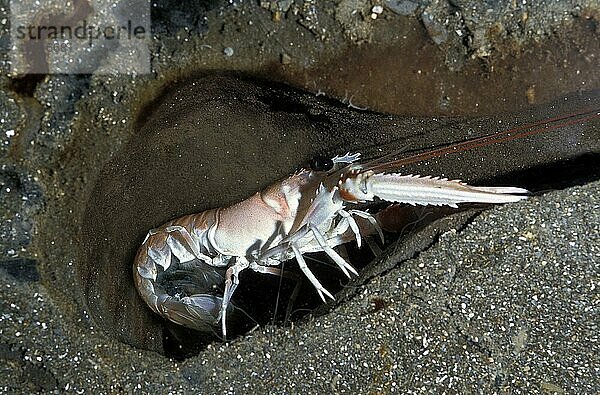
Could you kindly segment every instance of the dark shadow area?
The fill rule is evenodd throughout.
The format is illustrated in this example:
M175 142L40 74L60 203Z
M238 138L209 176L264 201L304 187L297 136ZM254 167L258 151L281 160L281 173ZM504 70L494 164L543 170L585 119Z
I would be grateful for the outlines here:
M595 181L600 180L600 152L590 152L575 158L555 162L540 166L533 167L524 171L514 171L498 177L497 180L499 184L507 184L517 179L518 185L530 190L535 194L540 194L549 191L563 189L575 186L582 185Z
M204 34L208 29L208 25L206 16L209 11L217 7L225 2L218 0L200 0L192 2L184 2L173 0L159 0L153 2L151 10L152 33L161 36L172 36L181 30L185 28L197 34Z
M9 89L21 96L33 97L35 91L38 84L42 82L46 78L46 74L28 74L23 76L13 78L10 80Z
M21 258L0 260L0 270L4 271L16 280L20 282L36 282L40 280L40 277L38 269L38 263L35 259Z

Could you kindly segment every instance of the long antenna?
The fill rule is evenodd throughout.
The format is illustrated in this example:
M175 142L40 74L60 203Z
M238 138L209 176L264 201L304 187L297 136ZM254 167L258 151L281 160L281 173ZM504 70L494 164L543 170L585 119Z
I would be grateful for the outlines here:
M390 169L396 169L400 166L450 154L461 152L472 149L509 141L572 125L600 117L600 108L589 108L577 113L567 114L548 119L541 120L531 124L524 125L504 131L491 133L487 135L467 140L441 148L427 151L422 153L409 156L404 158L374 166L366 166L368 170L380 171ZM545 126L535 129L535 127L541 125ZM561 123L558 121L566 121ZM556 122L560 123L552 124Z

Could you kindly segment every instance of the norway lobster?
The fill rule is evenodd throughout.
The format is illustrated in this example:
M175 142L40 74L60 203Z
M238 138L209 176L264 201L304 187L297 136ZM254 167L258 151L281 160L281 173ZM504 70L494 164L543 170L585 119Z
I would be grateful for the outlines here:
M323 301L334 296L324 288L306 264L303 254L322 251L349 277L357 272L333 247L355 240L360 248L362 236L375 233L383 234L375 217L365 211L349 208L351 204L368 202L378 199L389 202L400 202L415 205L455 206L460 203L509 203L526 198L527 190L514 187L474 187L456 180L385 172L381 170L390 166L359 164L360 154L347 154L329 159L321 158L313 162L311 168L303 169L244 200L228 207L212 209L175 219L148 233L135 258L134 267L135 284L141 296L154 312L176 323L193 329L204 330L220 321L223 338L227 334L226 318L232 295L239 283L239 273L248 268L257 272L281 276L280 263L294 258ZM175 262L172 258L177 258L177 265L203 265L226 268L224 293L222 297L204 293L188 294L170 293L156 285L157 276L169 270Z

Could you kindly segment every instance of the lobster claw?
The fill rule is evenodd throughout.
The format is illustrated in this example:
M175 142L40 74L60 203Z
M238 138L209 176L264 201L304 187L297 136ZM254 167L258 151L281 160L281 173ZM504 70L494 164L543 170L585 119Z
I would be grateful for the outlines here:
M502 203L515 202L527 198L528 190L514 187L479 187L471 186L457 180L449 180L444 178L414 175L402 175L398 173L376 173L372 171L355 172L340 180L338 185L342 199L346 201L357 202L373 201L375 197L389 202L406 203L413 205L433 205L440 206L444 205L456 208L458 203Z

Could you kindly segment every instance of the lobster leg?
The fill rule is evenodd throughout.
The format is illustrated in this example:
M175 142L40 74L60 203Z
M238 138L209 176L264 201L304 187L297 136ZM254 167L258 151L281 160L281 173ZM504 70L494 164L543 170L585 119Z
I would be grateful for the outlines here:
M361 236L360 231L358 225L352 215L356 210L351 210L351 212L348 212L344 210L340 210L339 209L338 214L347 220L349 226L354 234L357 244L358 248L362 247L361 246Z
M248 267L249 263L246 258L239 257L234 264L227 269L226 274L225 289L220 313L221 319L221 323L223 338L225 341L226 337L226 316L227 308L233 294L239 283L239 273Z
M304 274L309 280L316 289L323 302L327 302L326 301L324 294L333 300L336 300L331 293L324 288L307 266L305 261L299 249L292 242L291 247L297 260L300 268Z
M310 229L318 243L323 250L338 266L343 273L349 278L351 277L348 270L354 274L358 276L357 271L336 252L332 247L328 245L326 240L322 233L315 227L311 225Z
M355 215L367 220L377 232L379 236L382 243L382 244L385 243L383 232L381 227L377 221L372 215L365 211L355 210L350 210L350 214Z
M268 266L260 265L255 262L250 262L245 258L237 258L236 262L226 270L225 287L221 308L220 315L223 339L226 340L226 312L234 292L239 284L239 275L244 269L249 268L257 272L265 274L275 275L277 276L282 275L281 269Z

